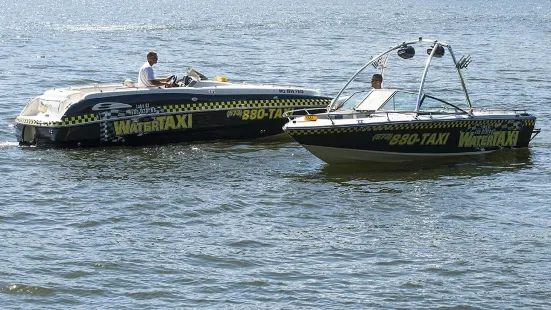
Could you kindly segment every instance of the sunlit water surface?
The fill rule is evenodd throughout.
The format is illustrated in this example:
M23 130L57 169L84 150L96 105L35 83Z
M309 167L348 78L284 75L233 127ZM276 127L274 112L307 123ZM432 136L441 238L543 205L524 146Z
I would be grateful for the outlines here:
M255 309L360 309L377 308L460 309L551 308L551 212L549 208L551 181L550 146L551 84L548 55L551 20L550 1L398 1L256 1L206 2L158 1L152 6L129 1L0 0L0 171L3 178L0 189L0 300L3 308L62 309L116 308L121 309L214 308ZM393 166L327 166L291 140L271 142L221 141L135 148L57 149L21 148L14 139L13 120L28 100L49 88L93 82L118 82L135 77L147 51L154 48L161 56L156 71L159 75L182 74L189 65L209 76L225 75L229 80L313 86L334 97L346 79L373 55L390 46L419 37L434 37L452 44L457 55L472 54L473 62L464 72L474 105L526 109L538 116L537 127L543 131L526 150L500 152L459 161Z

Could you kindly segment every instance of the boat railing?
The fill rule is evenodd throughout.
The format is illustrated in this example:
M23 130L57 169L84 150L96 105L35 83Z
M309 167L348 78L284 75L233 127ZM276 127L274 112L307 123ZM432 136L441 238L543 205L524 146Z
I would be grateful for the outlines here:
M416 120L420 116L427 116L431 118L434 116L440 116L463 115L468 115L468 113L464 111L460 110L450 111L441 110L437 111L417 111L413 110L411 111L360 111L360 112L365 112L367 116L382 116L386 117L387 121L391 121L391 115L408 115L413 116Z
M470 112L465 111L461 109L445 109L434 111L407 111L403 110L399 111L363 110L328 111L326 108L306 108L289 111L284 113L283 116L288 118L289 121L292 121L298 117L309 115L316 115L316 119L325 118L331 121L332 124L335 125L334 120L345 119L357 119L367 117L385 117L387 122L396 121L396 118L392 115L408 115L419 121L419 117L423 116L431 118L441 116L465 115L472 116ZM481 112L500 114L509 113L524 116L530 116L525 109L489 109L485 108L483 109L475 109L475 111L483 111ZM534 137L539 134L539 130L535 128Z
M391 120L391 115L409 115L416 119L420 116L428 116L432 118L432 116L442 116L465 115L469 115L467 111L459 110L447 111L443 110L435 111L417 111L413 110L409 111L402 110L402 111L360 110L330 111L324 108L308 108L306 109L301 109L289 111L284 113L283 116L288 118L289 121L293 121L297 117L308 115L316 115L316 119L323 118L327 118L334 125L334 120L344 119L342 118L351 119L359 119L367 117L385 117L387 121L396 121L395 117ZM314 113L316 110L321 112Z
M541 132L541 128L534 128L532 131L532 136L531 134L530 142Z
M509 112L507 113L522 115L529 115L529 114L526 109L515 109L495 108L473 108L474 111L491 113L502 114Z

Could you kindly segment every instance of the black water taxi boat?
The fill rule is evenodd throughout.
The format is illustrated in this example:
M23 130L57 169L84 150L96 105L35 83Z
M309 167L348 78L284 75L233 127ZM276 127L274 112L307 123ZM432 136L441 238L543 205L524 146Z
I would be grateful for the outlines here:
M308 111L304 116L289 115L289 122L283 127L284 131L314 155L328 163L383 162L401 162L485 153L505 148L524 148L540 132L535 127L536 117L523 110L473 108L461 71L467 68L471 60L470 55L456 59L450 44L420 38L413 41L401 43L374 57L353 75L333 101L326 111ZM403 88L393 87L365 90L366 80L360 78L366 69L372 67L384 77L384 84L395 83ZM391 67L389 57L393 51L397 51L398 59L421 71L420 75L410 75L401 67ZM427 46L427 57L422 57L415 61L416 52L414 47ZM449 73L458 75L460 87L449 88ZM429 82L434 86L432 90L438 97L426 91ZM393 80L386 77L388 72L394 73ZM437 69L428 76L429 67ZM446 66L444 57L451 59ZM359 83L363 86L351 86Z
M121 84L97 84L47 90L44 94L30 100L15 121L15 130L17 139L21 145L56 146L141 145L200 140L225 139L251 139L283 134L281 127L287 122L284 113L297 108L326 108L331 101L329 97L323 96L319 90L311 88L240 83L229 83L223 76L211 80L189 67L187 75L182 81L173 76L173 88L143 88L135 87L131 80Z

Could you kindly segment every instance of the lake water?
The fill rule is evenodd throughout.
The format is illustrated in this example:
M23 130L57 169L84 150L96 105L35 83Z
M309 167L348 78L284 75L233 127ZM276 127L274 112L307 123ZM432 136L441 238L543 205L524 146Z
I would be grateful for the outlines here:
M0 302L3 309L166 309L179 308L268 309L508 309L542 309L551 307L551 139L550 1L395 1L312 1L156 1L154 5L132 1L0 0L0 174ZM333 96L350 76L373 55L392 45L421 36L451 43L457 55L471 54L474 60L464 73L474 106L527 109L538 117L536 127L543 129L528 149L500 152L455 163L437 163L386 170L368 166L333 167L325 164L290 140L266 142L246 141L221 141L135 148L59 149L19 148L14 137L13 120L28 100L49 88L93 82L121 82L127 78L135 79L149 49L159 52L158 75L183 74L189 65L208 76L225 75L229 80L314 86Z

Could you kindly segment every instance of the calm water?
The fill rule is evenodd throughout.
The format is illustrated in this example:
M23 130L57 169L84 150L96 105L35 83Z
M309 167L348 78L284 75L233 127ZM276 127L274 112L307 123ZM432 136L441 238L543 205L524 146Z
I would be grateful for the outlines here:
M548 44L551 37L551 1L368 1L352 0L334 1L240 0L229 3L192 1L157 1L154 7L138 7L135 1L0 0L0 172L0 301L4 309L165 309L169 308L306 309L432 308L437 309L541 309L551 307L551 162L551 76ZM394 44L421 36L438 38L452 44L457 55L472 54L473 62L465 72L474 105L527 109L538 116L537 126L543 130L527 150L505 151L464 161L432 163L418 167L400 166L390 170L373 167L328 167L292 141L262 142L214 142L149 147L54 150L17 147L13 132L13 120L27 100L48 88L92 82L118 82L135 77L147 51L154 48L159 54L158 75L182 74L190 64L208 76L225 75L230 80L315 86L331 96L372 55Z

